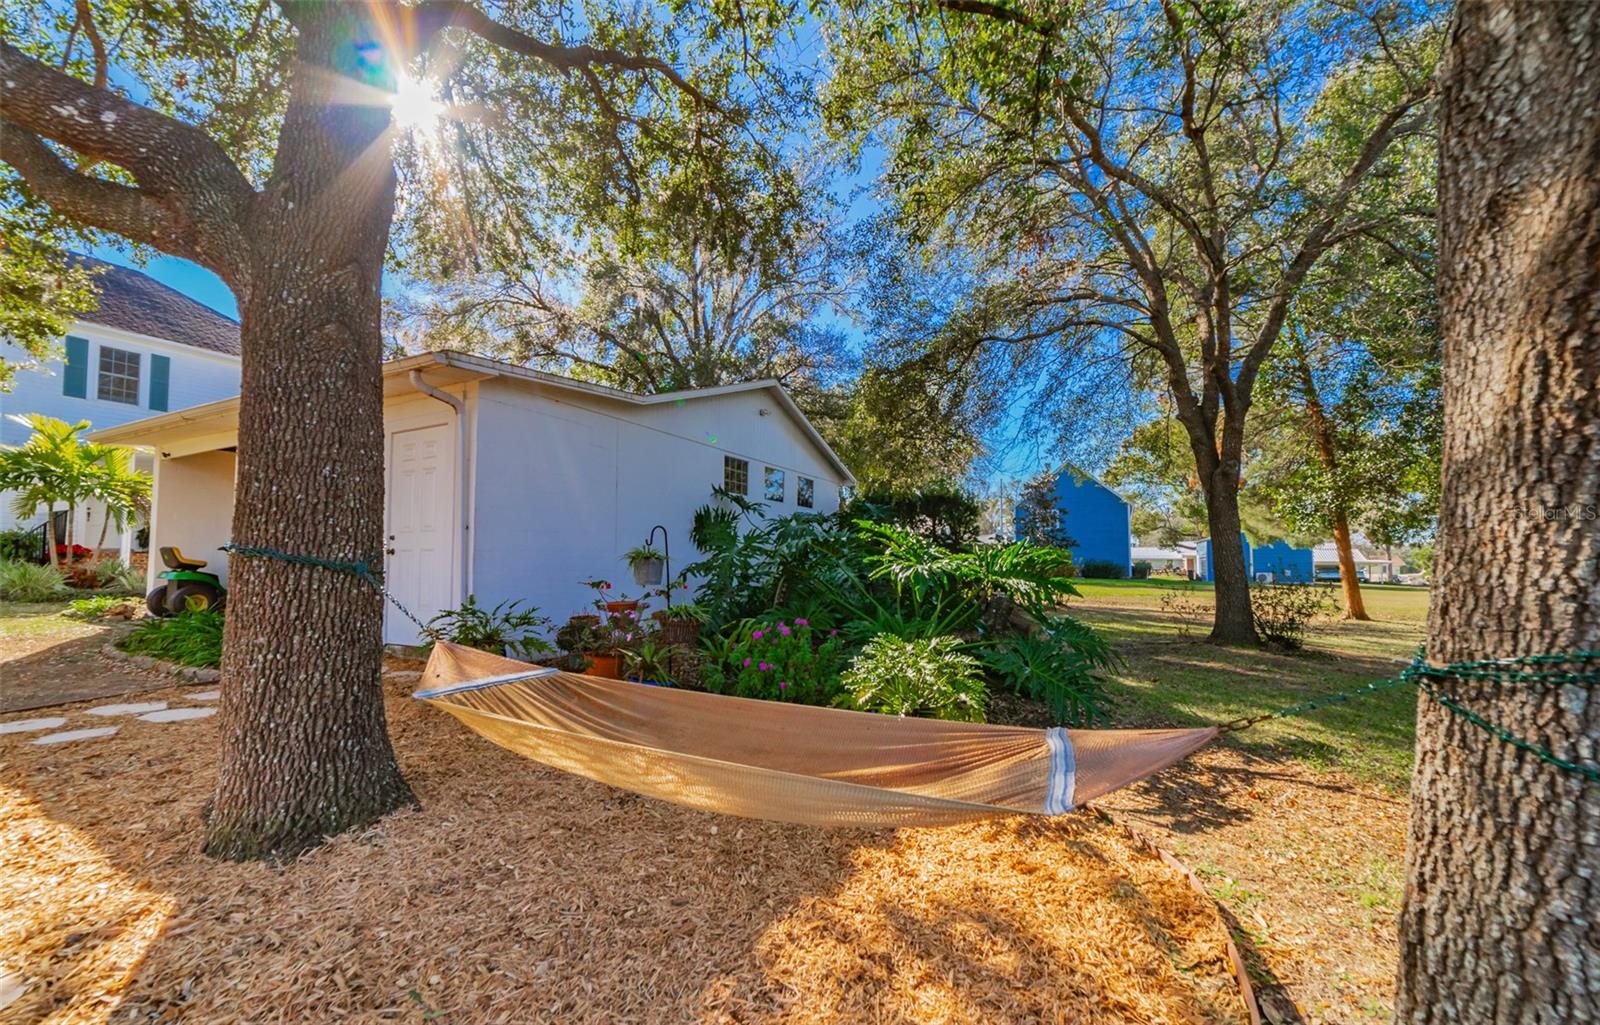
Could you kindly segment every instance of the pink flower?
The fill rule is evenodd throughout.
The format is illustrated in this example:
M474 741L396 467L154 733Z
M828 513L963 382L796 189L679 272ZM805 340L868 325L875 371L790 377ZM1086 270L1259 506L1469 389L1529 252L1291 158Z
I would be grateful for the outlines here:
M780 629L783 636L790 636L793 632L788 628L784 627Z
M797 618L794 622L796 626L809 626L809 620L804 618Z
M769 665L762 661L759 665L759 671L764 672L769 671Z
M752 633L752 638L758 640L763 637L763 631L757 630Z
M787 688L788 684L786 681L783 681L778 684L781 691Z
M837 629L832 629L834 630L830 630L829 637L836 637L838 633Z
M748 657L743 660L743 667L750 667L752 660Z

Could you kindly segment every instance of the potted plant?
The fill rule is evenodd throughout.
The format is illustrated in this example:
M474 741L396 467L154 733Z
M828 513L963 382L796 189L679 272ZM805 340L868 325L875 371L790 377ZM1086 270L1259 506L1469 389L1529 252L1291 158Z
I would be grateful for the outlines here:
M665 567L665 557L662 552L646 544L629 550L624 557L631 570L636 583L644 588L658 586L663 582Z
M653 617L659 625L662 637L668 644L683 647L692 647L698 644L701 627L708 617L704 609L696 603L689 602L676 605L655 613Z
M596 579L583 582L596 592L594 607L605 612L609 616L638 610L641 603L637 600L628 599L624 596L613 598L609 595L613 585L608 581L601 579Z
M655 638L645 637L636 649L626 651L624 656L627 667L627 679L649 685L668 686L673 685L672 668L673 647L669 645L658 643Z

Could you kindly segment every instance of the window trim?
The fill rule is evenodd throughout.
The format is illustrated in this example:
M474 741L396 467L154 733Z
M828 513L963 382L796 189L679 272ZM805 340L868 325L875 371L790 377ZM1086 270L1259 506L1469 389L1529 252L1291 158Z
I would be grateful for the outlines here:
M97 401L112 402L124 405L139 406L143 374L143 353L136 350L125 349L115 346L100 344L96 359L96 380L95 397ZM107 381L131 385L131 398L107 394ZM122 367L107 367L108 356L114 361L121 361ZM131 366L131 373L126 369Z
M815 508L815 479L797 474L796 485L796 505L800 508Z
M764 466L763 489L763 497L764 501L780 504L786 502L787 487L786 472L781 468L770 466ZM775 474L778 494L776 498L772 496Z

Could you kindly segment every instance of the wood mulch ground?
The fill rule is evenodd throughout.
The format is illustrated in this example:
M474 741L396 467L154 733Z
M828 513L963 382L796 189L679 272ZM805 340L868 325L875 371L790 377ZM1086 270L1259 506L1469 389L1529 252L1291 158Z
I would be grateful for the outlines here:
M386 681L395 748L423 806L330 842L287 867L215 863L197 854L199 811L213 783L216 718L169 724L125 720L112 738L35 747L25 735L0 735L0 1023L213 1022L496 1023L574 1022L839 1023L1041 1022L1238 1023L1246 1019L1223 953L1225 929L1212 904L1121 831L1086 815L1051 822L1017 819L942 830L828 831L721 817L664 805L551 771L498 749L406 696L415 678L392 672Z
M1305 1022L1310 1025L1386 1022L1391 1020L1409 800L1334 772L1317 771L1289 759L1267 761L1222 743L1140 784L1100 799L1099 806L1184 859L1228 914L1233 933L1247 960L1267 1023Z

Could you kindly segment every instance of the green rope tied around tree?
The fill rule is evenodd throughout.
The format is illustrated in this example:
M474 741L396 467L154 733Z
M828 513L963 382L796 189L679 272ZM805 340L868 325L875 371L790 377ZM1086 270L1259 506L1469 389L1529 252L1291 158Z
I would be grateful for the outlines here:
M337 560L285 551L271 547L248 545L230 542L220 547L222 551L232 554L267 558L295 565L319 568L355 576L369 584L417 626L422 635L437 641L438 632L426 624L395 597L382 583L382 571L376 559L365 561Z
M1410 665L1396 677L1373 681L1360 687L1334 693L1258 715L1240 718L1222 725L1219 729L1229 733L1278 718L1303 714L1407 683L1418 687L1440 705L1503 742L1538 757L1541 761L1592 782L1600 783L1600 765L1566 759L1491 722L1469 708L1441 686L1452 679L1550 686L1593 686L1600 681L1600 651L1543 654L1504 659L1472 661L1440 666L1428 665L1421 649Z

